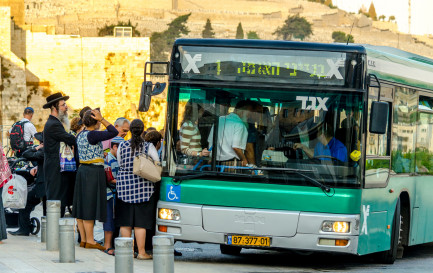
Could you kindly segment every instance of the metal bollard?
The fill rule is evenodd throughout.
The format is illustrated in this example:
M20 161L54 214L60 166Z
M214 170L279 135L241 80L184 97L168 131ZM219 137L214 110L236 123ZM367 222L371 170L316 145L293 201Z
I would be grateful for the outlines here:
M42 216L41 219L41 243L45 243L46 241L46 229L47 223L46 216Z
M118 237L120 238L115 238L115 272L118 273L132 273L133 271L133 239L128 237Z
M153 236L153 273L174 273L174 240L173 236L163 235L159 236Z
M49 251L55 251L59 250L59 226L60 210L61 202L57 200L47 200L47 217L46 240L46 249Z
M75 263L75 253L74 234L75 236L74 230L74 226L75 222L74 218L61 218L59 221L59 236L60 240L59 245L59 259L60 263Z

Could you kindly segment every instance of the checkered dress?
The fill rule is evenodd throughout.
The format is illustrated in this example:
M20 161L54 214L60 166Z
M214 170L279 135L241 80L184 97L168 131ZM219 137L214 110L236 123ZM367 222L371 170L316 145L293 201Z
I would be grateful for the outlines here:
M133 162L134 156L131 151L131 145L130 141L124 141L119 145L120 155L119 167L119 171L117 175L116 185L116 189L118 194L118 198L127 203L140 203L149 201L149 199L154 191L154 187L153 183L146 180L138 176L133 174ZM147 152L149 147L149 142L143 142L140 147L140 152Z

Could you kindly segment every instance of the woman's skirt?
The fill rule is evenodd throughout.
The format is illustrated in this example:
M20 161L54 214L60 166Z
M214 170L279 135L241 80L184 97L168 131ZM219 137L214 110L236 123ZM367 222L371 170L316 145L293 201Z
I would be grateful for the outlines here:
M73 203L73 210L72 214L75 218L83 220L97 220L104 223L106 220L106 179L104 167L100 165L81 164L78 169L76 176Z
M159 196L157 192L154 192L150 198L149 201L140 203L128 203L123 201L119 199L116 199L115 204L115 225L118 227L136 227L148 229L155 229L156 207L157 201Z
M2 196L2 189L4 188L0 188L0 241L7 239L6 224L5 214L3 205Z

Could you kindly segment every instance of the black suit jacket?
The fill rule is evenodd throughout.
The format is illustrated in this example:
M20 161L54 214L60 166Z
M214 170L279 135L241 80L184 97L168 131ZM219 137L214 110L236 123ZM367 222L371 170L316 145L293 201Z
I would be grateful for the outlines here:
M77 152L76 141L74 136L66 132L61 122L54 116L50 115L45 125L44 130L44 180L46 184L46 188L47 200L60 200L63 206L67 198L65 189L66 185L62 185L62 176L60 170L60 142L63 142L70 146L74 146ZM76 160L78 162L77 157Z
M37 163L38 169L36 179L34 184L32 188L37 198L41 198L45 196L46 195L45 190L46 192L46 189L44 181L44 148L37 150L34 148L36 147L32 147L28 149L21 156L29 160L38 162Z

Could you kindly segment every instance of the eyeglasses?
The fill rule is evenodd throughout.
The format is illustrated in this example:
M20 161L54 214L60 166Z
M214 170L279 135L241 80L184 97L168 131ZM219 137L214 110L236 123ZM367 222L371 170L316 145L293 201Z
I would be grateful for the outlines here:
M66 103L63 104L58 106L65 107L68 105Z

